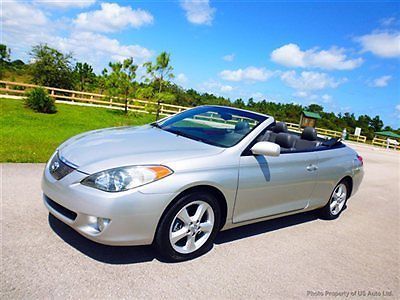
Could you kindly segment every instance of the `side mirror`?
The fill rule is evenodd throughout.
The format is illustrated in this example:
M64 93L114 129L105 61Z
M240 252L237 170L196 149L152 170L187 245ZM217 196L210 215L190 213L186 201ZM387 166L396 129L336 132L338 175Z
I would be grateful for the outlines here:
M280 154L280 146L274 143L264 141L256 143L251 149L251 152L255 155L274 156L279 156Z

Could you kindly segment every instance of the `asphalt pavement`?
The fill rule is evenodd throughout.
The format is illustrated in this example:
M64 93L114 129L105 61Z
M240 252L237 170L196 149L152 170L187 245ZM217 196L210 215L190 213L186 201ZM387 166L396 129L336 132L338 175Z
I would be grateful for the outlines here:
M254 224L220 233L212 250L204 256L188 262L171 264L163 261L151 247L113 247L96 244L82 237L67 226L49 215L42 203L40 181L44 164L0 164L1 174L1 299L22 298L157 298L193 299L206 298L250 298L288 299L301 298L313 299L342 298L379 298L400 299L400 153L364 146L355 146L365 161L365 177L359 192L349 200L347 208L338 220L324 221L312 212Z

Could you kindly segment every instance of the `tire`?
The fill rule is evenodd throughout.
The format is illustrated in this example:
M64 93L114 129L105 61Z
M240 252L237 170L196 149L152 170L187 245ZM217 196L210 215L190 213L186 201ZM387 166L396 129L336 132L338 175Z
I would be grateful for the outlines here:
M327 204L322 208L320 210L320 215L322 219L331 220L338 218L346 206L347 201L349 197L350 189L349 184L347 180L343 180L337 184L334 189Z
M221 210L217 200L212 194L200 191L181 196L164 214L159 224L155 239L155 246L160 255L169 261L176 262L188 260L195 258L207 252L212 248L214 240L220 228Z

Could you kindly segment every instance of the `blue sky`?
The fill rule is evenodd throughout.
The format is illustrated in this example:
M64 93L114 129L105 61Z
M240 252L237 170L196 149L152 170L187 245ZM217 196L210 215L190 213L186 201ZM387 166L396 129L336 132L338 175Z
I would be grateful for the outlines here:
M225 96L231 99L242 98L246 101L250 97L280 102L293 102L305 105L315 103L323 105L327 111L380 115L385 124L400 128L400 3L379 1L330 2L228 1L99 1L93 0L75 1L32 0L28 1L3 0L1 41L11 47L14 57L29 60L28 52L31 46L41 42L46 43L62 51L72 51L77 60L88 61L99 71L111 60L119 60L132 55L138 65L152 59L160 52L165 50L171 53L177 83L184 87Z

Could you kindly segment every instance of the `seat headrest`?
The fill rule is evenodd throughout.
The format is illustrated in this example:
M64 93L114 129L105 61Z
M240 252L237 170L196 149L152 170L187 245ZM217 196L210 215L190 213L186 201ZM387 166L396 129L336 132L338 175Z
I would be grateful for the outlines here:
M285 148L293 148L295 143L295 138L291 134L285 133L280 133L276 135L275 143L278 144L280 147Z
M235 126L235 127L234 131L238 133L246 133L251 130L250 129L249 123L245 121L240 121L242 122L238 122Z
M316 128L310 127L305 127L301 135L301 139L310 141L314 141L317 140L317 133L315 129Z
M275 126L273 128L273 132L276 133L282 133L280 132L287 133L288 131L288 129L286 123L282 122L277 122Z

